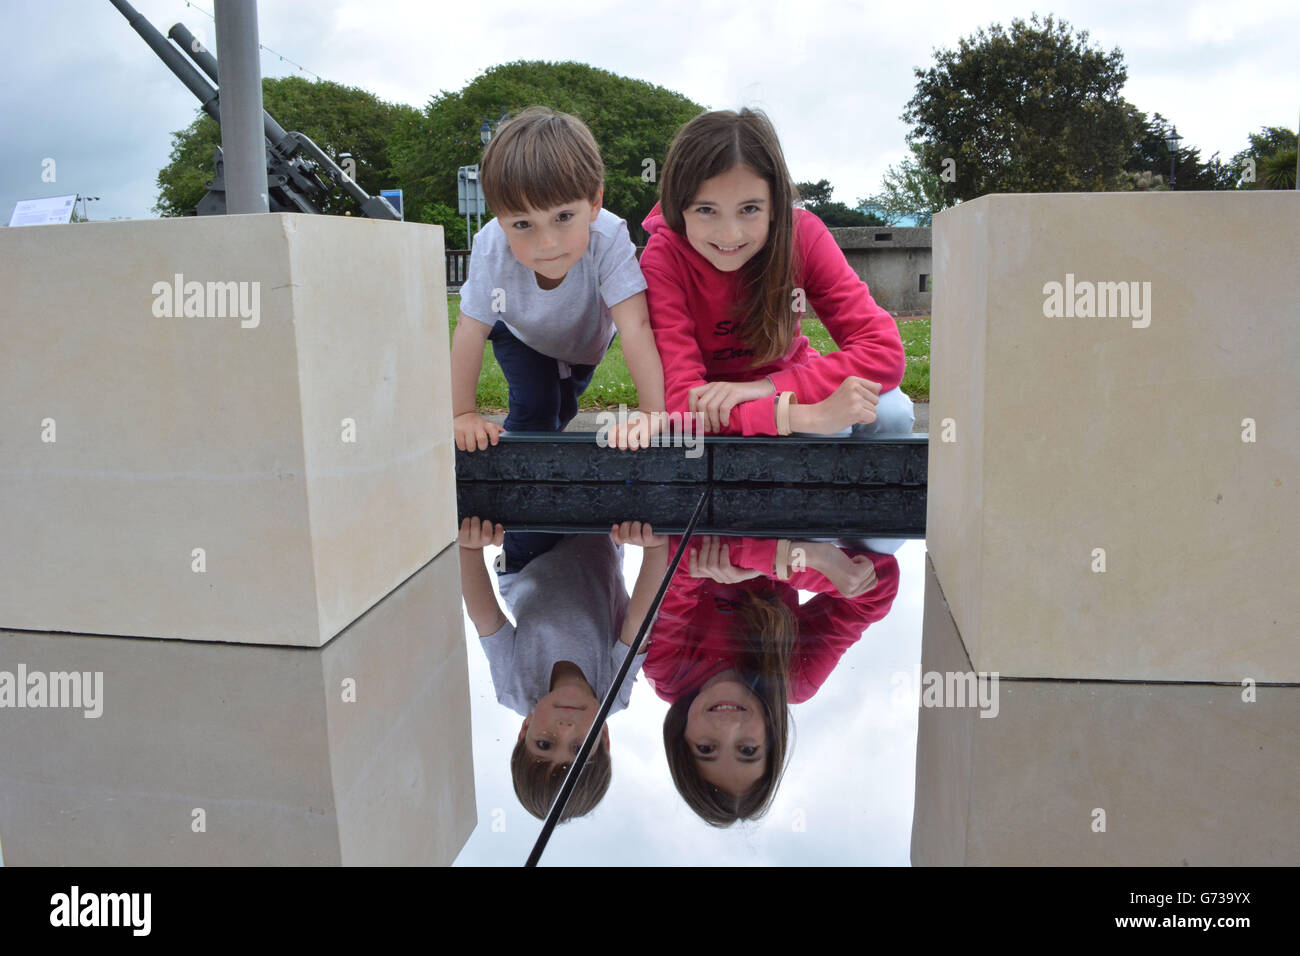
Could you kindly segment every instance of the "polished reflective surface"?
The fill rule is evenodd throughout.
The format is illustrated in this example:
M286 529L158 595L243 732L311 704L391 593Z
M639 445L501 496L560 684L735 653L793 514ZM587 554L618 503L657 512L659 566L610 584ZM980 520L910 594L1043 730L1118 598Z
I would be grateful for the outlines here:
M923 544L919 541L825 541L696 535L672 578L648 638L649 646L634 666L631 692L618 695L608 726L609 788L591 809L559 825L542 858L542 865L628 863L907 863L917 711L903 689L919 661ZM520 864L542 827L526 810L513 786L511 758L524 718L497 701L505 678L468 620L472 695L480 824L457 862L461 864ZM624 544L623 589L635 598L646 555L659 549ZM551 720L558 744L570 747L581 709ZM676 782L665 745L665 720L673 730ZM752 817L721 828L706 822L738 813ZM590 540L569 538L555 548L590 549ZM681 539L673 535L658 547L673 553ZM898 554L871 552L866 544L898 548ZM768 716L784 690L788 707ZM532 614L545 618L548 607L534 603ZM507 571L505 597L517 588ZM589 698L575 698L569 706L588 707ZM693 811L682 793L690 794L699 812ZM777 762L785 766L773 787ZM616 595L612 617L623 607Z

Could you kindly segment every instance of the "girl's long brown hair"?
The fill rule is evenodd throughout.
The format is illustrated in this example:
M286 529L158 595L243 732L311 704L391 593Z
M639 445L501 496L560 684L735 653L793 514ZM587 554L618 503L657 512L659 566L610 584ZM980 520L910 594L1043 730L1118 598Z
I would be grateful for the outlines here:
M788 171L776 132L764 112L746 109L739 111L718 111L701 114L687 123L677 134L667 154L661 176L661 211L670 229L685 236L684 214L705 181L742 164L767 181L771 194L771 220L768 237L762 249L742 267L742 299L736 306L733 317L740 320L739 336L754 353L754 366L765 365L788 352L798 317L792 307L795 267L793 202L799 197Z
M767 737L767 760L763 775L745 794L730 795L704 780L684 735L688 711L700 689L679 697L670 707L663 726L665 753L674 785L689 807L712 826L725 827L740 819L751 820L762 817L770 807L782 778L789 753L790 715L788 701L789 670L797 631L796 617L775 591L761 593L749 592L738 599L736 615L741 652L736 667L763 703Z

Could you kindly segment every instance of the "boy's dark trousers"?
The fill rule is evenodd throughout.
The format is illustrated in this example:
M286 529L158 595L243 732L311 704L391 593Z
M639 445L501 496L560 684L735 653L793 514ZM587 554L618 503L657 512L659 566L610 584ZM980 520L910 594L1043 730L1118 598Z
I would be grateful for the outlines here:
M595 365L571 365L571 377L561 378L559 363L556 359L539 353L516 338L502 321L497 321L488 337L493 344L494 355L508 383L508 413L504 426L507 432L561 432L577 414L578 398L589 385L595 369Z
M578 398L589 385L595 369L595 365L572 365L570 377L560 378L559 361L536 351L516 338L501 321L497 321L488 337L493 344L494 355L508 383L508 413L504 426L507 432L561 432L577 413ZM505 536L502 571L513 573L521 570L529 561L552 548L564 536L559 534L508 531Z

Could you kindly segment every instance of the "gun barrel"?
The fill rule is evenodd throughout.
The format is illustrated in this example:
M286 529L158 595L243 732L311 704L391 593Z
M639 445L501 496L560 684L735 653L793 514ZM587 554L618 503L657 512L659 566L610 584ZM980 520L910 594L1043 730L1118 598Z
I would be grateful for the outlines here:
M220 117L217 92L166 40L143 15L138 12L125 0L109 0L127 20L129 25L139 34L164 63L199 100L203 110L219 123Z
M175 23L166 34L178 44L215 84L219 84L217 60L194 36L183 23ZM278 145L283 142L287 133L267 111L263 109L264 134L274 144Z

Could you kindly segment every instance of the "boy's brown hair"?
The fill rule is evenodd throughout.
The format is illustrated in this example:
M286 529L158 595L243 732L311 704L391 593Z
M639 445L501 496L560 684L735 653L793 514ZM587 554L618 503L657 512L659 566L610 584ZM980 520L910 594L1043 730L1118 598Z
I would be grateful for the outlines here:
M604 166L599 149L588 127L577 117L538 106L526 109L506 122L491 140L483 156L481 180L486 202L493 212L521 212L527 209L545 209L582 199L595 202L603 187Z
M544 819L561 787L571 763L556 763L536 758L528 752L526 740L521 737L511 755L511 770L516 795L525 809L539 819ZM612 777L612 765L608 746L602 741L594 746L558 822L589 813L603 798L609 787Z
M665 159L661 177L661 212L668 226L679 235L686 235L684 212L693 201L703 183L741 164L769 182L772 220L765 245L742 268L742 300L735 305L734 317L740 320L738 335L755 352L753 366L761 366L782 357L789 349L799 315L791 309L796 265L793 204L799 197L789 173L775 129L762 110L704 112L691 120L677 133Z

